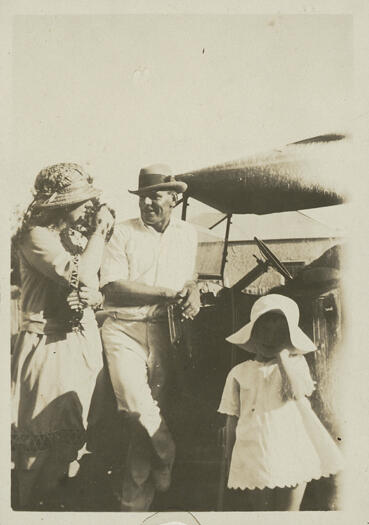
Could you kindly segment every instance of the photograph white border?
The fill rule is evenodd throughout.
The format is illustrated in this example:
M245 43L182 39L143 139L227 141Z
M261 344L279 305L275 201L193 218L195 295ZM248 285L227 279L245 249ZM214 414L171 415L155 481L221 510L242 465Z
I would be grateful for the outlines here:
M9 375L9 328L10 324L9 307L9 210L7 197L12 174L12 73L12 17L18 14L64 14L188 13L291 14L352 14L354 18L355 101L353 113L355 125L354 133L355 161L353 173L348 175L356 210L352 218L348 268L343 280L344 291L347 311L346 320L347 336L350 358L347 362L345 426L350 444L346 451L347 465L344 495L344 510L336 512L264 513L193 513L201 525L255 523L310 523L338 524L355 523L369 523L369 465L368 442L369 384L367 300L366 282L369 259L366 201L369 194L369 184L367 176L368 82L368 47L369 7L366 2L344 1L243 1L121 1L5 1L0 3L1 13L1 61L2 87L1 120L4 126L2 183L1 230L2 249L1 268L1 316L2 328L1 405L3 417L0 438L2 457L0 465L0 521L7 524L20 523L38 524L42 523L65 524L113 523L138 525L153 512L136 514L120 513L37 513L15 512L10 509L10 474Z

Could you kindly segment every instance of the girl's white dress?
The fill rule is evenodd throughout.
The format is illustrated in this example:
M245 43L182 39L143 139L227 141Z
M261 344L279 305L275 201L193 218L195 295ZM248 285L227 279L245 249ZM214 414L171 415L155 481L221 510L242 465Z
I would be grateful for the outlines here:
M246 361L236 366L229 372L218 411L238 418L235 443L232 454L228 484L228 489L258 489L291 486L336 473L342 468L342 457L337 445L313 411L308 399L282 401L281 388L282 379L277 361L273 360L266 363L255 361ZM297 356L290 359L295 377L299 377L307 386L308 396L314 389L314 383L310 375L308 366L303 356Z

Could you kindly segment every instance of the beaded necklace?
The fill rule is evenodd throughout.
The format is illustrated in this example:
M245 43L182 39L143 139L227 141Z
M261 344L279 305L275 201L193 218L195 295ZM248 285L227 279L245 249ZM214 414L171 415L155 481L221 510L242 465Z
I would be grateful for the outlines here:
M70 291L79 291L79 271L78 271L81 254L85 248L88 240L81 232L70 227L65 227L60 232L60 240L66 251L72 255L71 265L72 264L71 274L69 282ZM83 326L81 322L83 315L83 307L81 302L76 310L70 309L70 316L68 320L68 324L72 331L77 332L83 331Z
M71 291L79 291L79 269L80 256L86 247L89 238L95 230L93 226L93 216L99 207L99 203L95 202L93 207L89 211L83 219L71 226L63 228L60 232L60 240L66 251L72 255L72 269L69 284ZM83 315L83 306L81 302L76 310L70 310L70 318L67 322L73 331L83 331L83 326L81 322ZM109 241L113 232L113 227L108 232L106 236L105 242ZM109 208L109 209L115 219L115 211Z

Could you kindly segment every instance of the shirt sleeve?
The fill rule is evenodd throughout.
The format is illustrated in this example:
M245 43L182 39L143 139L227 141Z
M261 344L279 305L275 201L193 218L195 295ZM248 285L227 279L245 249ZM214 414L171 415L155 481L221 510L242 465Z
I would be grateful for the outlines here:
M225 385L223 392L222 397L218 410L218 412L239 417L240 413L240 387L238 382L235 377L232 369L229 373L226 380Z
M105 247L102 264L100 272L100 286L101 288L107 284L119 280L126 280L129 276L129 264L125 248L126 247L127 237L123 228L116 227L110 240Z
M189 229L189 239L188 262L188 267L187 276L188 274L187 280L194 280L197 278L196 269L197 256L198 244L198 239L197 230L191 225Z
M21 247L21 251L27 262L39 272L48 278L58 282L63 285L67 286L70 280L72 271L72 256L64 248L60 240L59 236L52 232L48 228L40 227L34 227L27 235Z

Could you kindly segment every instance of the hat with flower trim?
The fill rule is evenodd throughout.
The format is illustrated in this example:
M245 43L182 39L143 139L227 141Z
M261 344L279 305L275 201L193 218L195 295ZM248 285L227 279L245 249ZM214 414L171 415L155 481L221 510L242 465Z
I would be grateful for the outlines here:
M60 163L45 168L37 175L34 187L34 206L37 208L54 208L68 206L86 201L95 198L100 195L102 191L93 187L92 182L92 178L80 165L73 163Z

